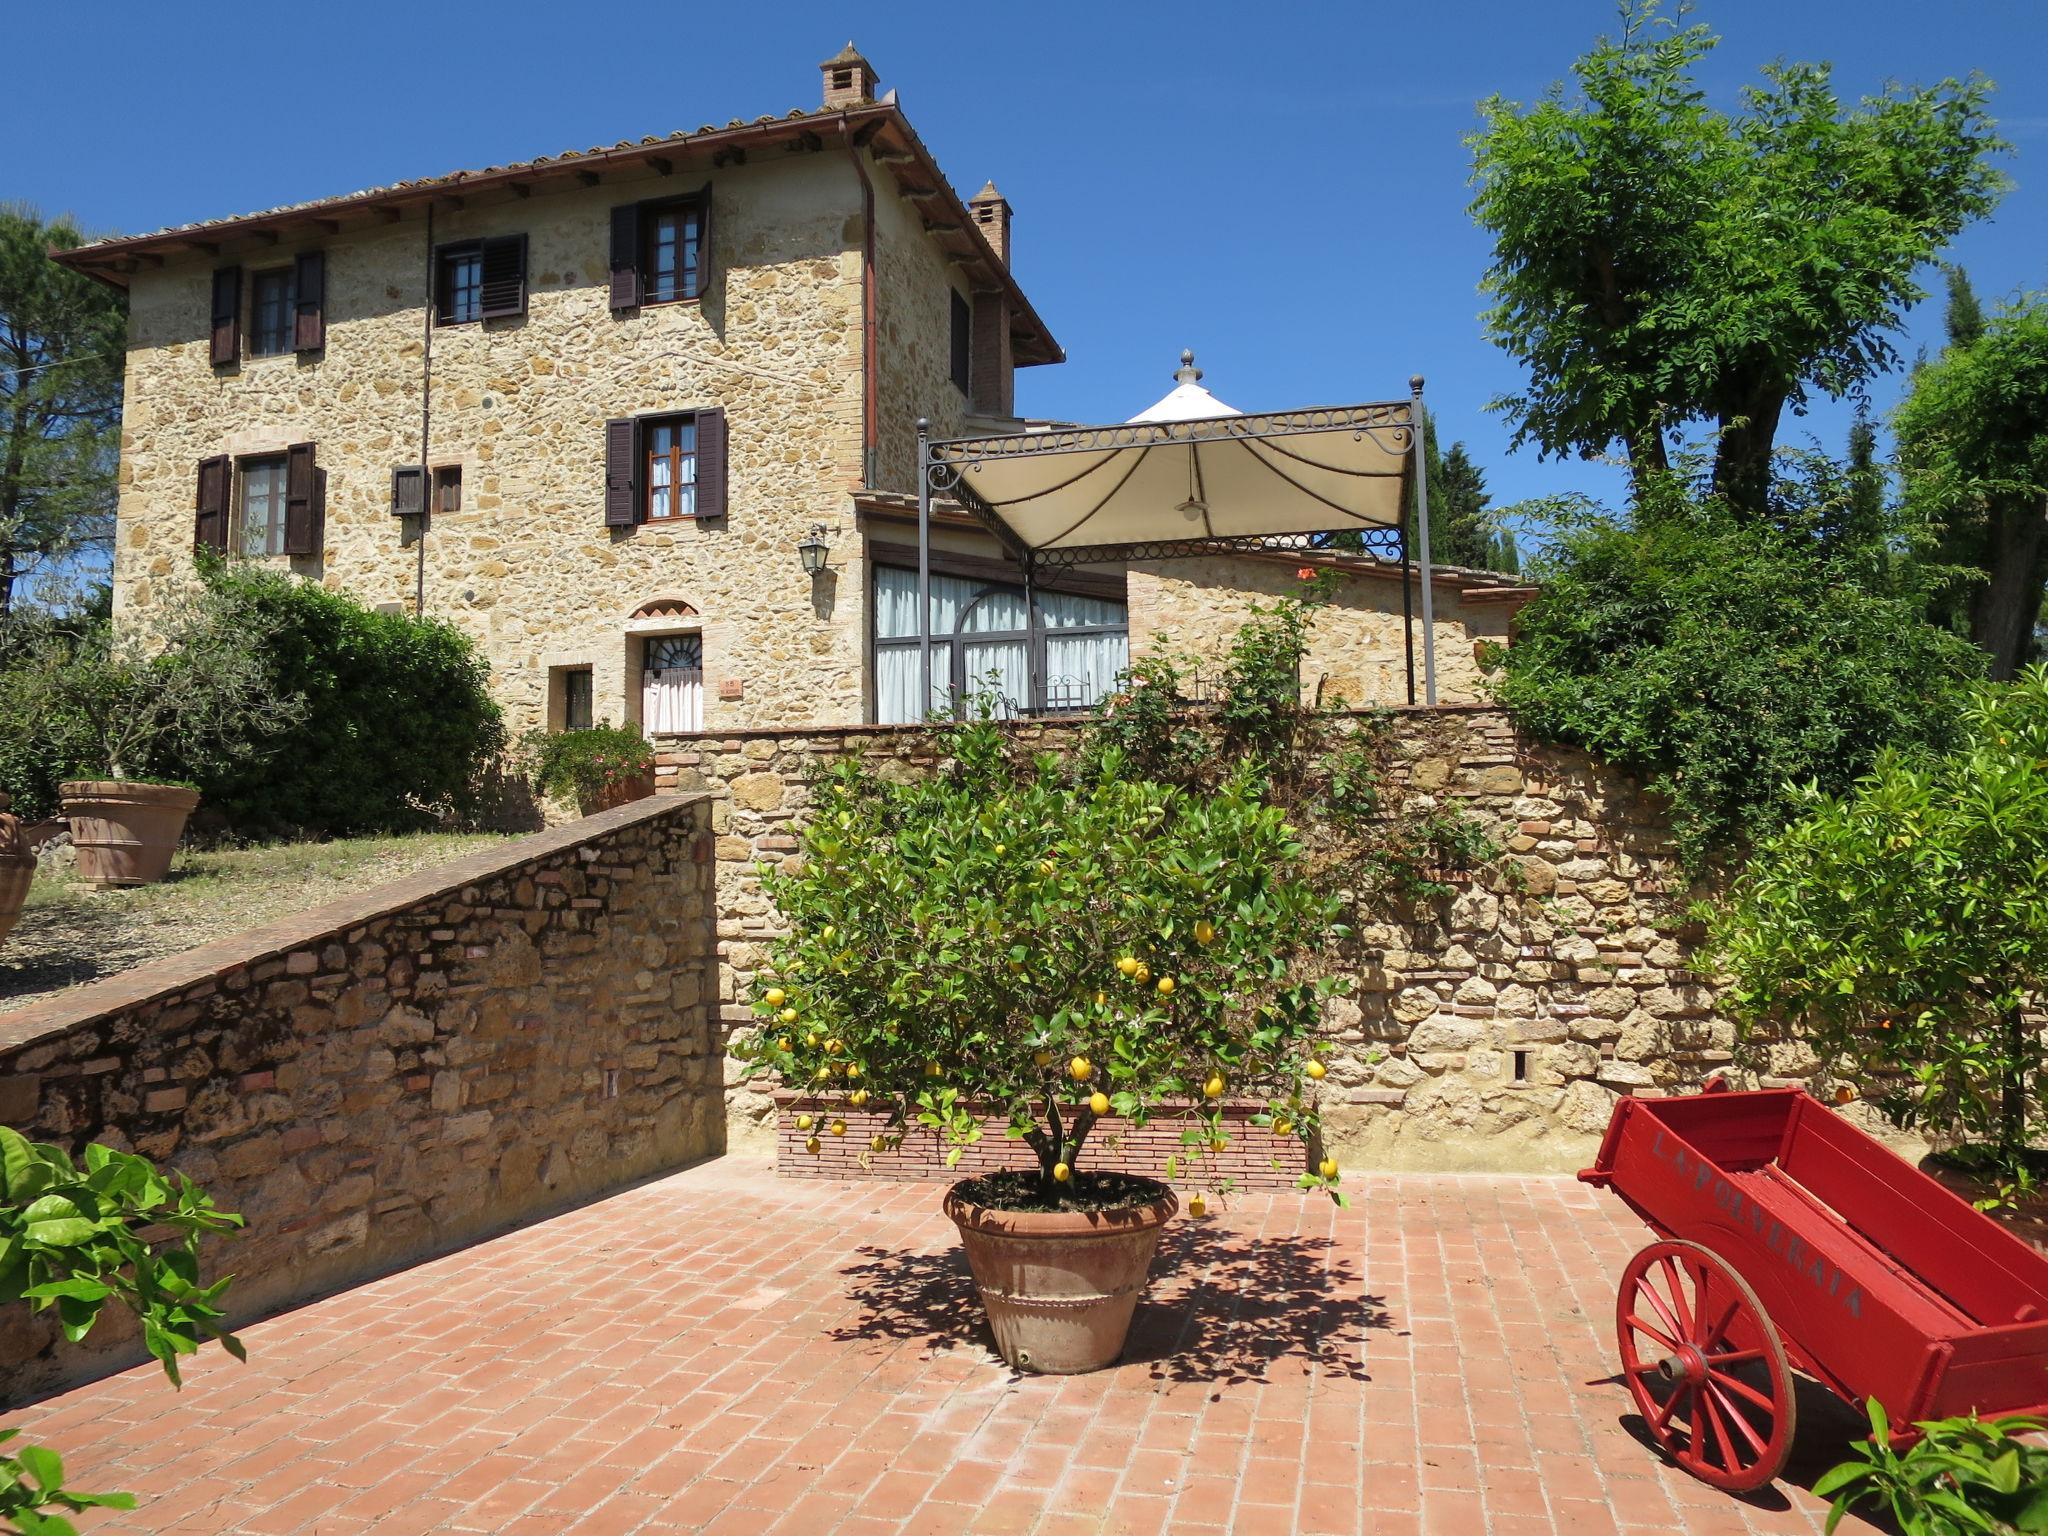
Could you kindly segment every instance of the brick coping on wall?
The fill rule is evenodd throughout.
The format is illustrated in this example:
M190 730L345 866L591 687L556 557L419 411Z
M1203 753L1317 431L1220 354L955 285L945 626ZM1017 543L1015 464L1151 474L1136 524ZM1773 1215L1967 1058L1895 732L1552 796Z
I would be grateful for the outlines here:
M455 890L715 796L705 792L665 792L472 853L226 938L125 971L89 985L66 990L0 1018L0 1050L12 1050L64 1032L89 1019L155 1001L208 979L244 969Z
M921 733L934 734L946 728L946 723L838 723L799 725L753 725L737 729L694 732L650 733L652 742L682 746L730 741L864 735L906 737ZM1337 718L1365 718L1388 713L1414 717L1442 715L1450 716L1507 715L1503 706L1490 702L1362 707L1333 711ZM1087 712L1051 715L1018 716L998 722L1007 727L1081 728L1097 718Z

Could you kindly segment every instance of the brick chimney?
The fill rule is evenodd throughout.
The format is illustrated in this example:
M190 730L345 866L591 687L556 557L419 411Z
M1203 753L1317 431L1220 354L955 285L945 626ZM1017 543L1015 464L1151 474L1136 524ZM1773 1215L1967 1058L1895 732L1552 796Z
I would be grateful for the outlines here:
M1007 268L1010 262L1010 238L1012 210L991 179L970 201L968 206L974 222L997 256Z
M829 110L873 104L877 79L874 69L849 41L843 49L820 66L823 73L823 108Z

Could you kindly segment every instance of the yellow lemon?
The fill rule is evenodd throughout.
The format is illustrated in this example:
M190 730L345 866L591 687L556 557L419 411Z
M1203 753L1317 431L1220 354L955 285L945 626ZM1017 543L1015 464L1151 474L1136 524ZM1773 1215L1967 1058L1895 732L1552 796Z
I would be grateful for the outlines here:
M1205 1198L1201 1195L1197 1194L1190 1199L1188 1206L1188 1214L1194 1218L1206 1217L1207 1207Z
M1334 1159L1324 1158L1319 1166L1319 1171L1323 1179L1334 1182L1339 1178L1339 1165Z
M1308 1077L1317 1081L1323 1080L1327 1074L1327 1067L1320 1060L1311 1060L1307 1065L1305 1070Z
M815 1122L810 1114L800 1114L796 1119L797 1129L809 1131Z
M849 1095L849 1102L857 1108L865 1105L869 1099L869 1092L864 1089L858 1089Z
M1293 1126L1291 1121L1284 1119L1275 1119L1272 1124L1272 1130L1279 1135L1286 1135L1292 1132Z
M825 1066L820 1066L814 1070L814 1080L821 1081L828 1080L832 1075L830 1069Z
M814 1030L806 1034L805 1039L806 1045L813 1048L817 1047L820 1043L820 1037Z
M793 1008L785 1007L779 1012L778 1017L783 1024L794 1024L798 1017L797 1011Z
M821 936L822 940L829 942L835 937L836 929L833 925L826 925L821 932Z
M857 1063L847 1063L845 1070L845 1075L850 1079L854 1079L862 1076L862 1069Z
M843 1136L846 1132L846 1123L841 1119L836 1119L831 1122L829 1129L834 1136Z
M1035 1065L1040 1068L1044 1068L1050 1066L1055 1058L1053 1052L1048 1049L1040 1049L1033 1052L1033 1060Z
M1056 1163L1053 1169L1053 1176L1056 1181L1064 1183L1071 1179L1071 1170L1069 1165L1064 1162Z
M776 1049L783 1052L788 1052L791 1048L791 1043L787 1037L778 1037L775 1043Z
M1072 1058L1068 1066L1069 1075L1076 1082L1087 1081L1093 1074L1093 1065L1083 1056L1078 1055Z
M1141 962L1133 974L1133 980L1141 984L1150 979L1151 974L1148 967Z
M925 1076L929 1078L935 1078L941 1075L941 1066L936 1060L927 1060L924 1069Z
M1176 983L1173 977L1167 976L1159 978L1156 984L1156 989L1161 996L1170 995L1175 989Z
M1100 1008L1106 1004L1106 993L1101 990L1097 990L1094 995L1094 1005Z
M805 1140L805 1149L808 1153L815 1154L819 1152L821 1145L819 1138L814 1135Z
M996 855L1003 855L1006 851L1006 845L1001 843L997 843L993 850Z
M786 992L780 988L771 988L764 995L766 1003L771 1007L780 1008L786 1000Z
M1195 937L1199 943L1206 945L1214 941L1216 934L1216 929L1208 920L1201 920L1196 923L1194 930Z
M837 1054L843 1051L844 1047L842 1042L836 1038L828 1038L825 1042L825 1049L828 1054Z
M871 1151L879 1153L886 1149L886 1139L880 1135L876 1135L871 1138L869 1143Z
M1088 1102L1092 1112L1099 1116L1107 1114L1111 1106L1107 1095L1099 1091L1091 1095Z
M1128 977L1134 975L1140 967L1141 962L1132 956L1125 956L1116 961L1116 967L1120 973Z
M1218 1099L1224 1094L1227 1085L1224 1076L1219 1072L1211 1075L1203 1085L1203 1094L1210 1099Z
M1042 876L1052 876L1057 868L1051 859L1042 859L1039 863L1038 868Z

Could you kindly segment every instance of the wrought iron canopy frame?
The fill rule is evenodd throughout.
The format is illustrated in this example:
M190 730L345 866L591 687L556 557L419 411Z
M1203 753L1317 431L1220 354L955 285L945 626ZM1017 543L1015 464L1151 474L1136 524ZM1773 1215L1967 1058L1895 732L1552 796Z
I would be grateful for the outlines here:
M930 700L930 509L935 496L948 496L963 506L1021 568L1027 613L1031 612L1037 572L1103 563L1194 558L1241 552L1329 552L1338 536L1357 536L1365 549L1401 567L1408 703L1416 704L1414 568L1419 563L1425 701L1436 705L1433 580L1430 558L1422 376L1415 375L1409 400L1177 422L1132 423L962 439L930 440L928 421L918 420L918 515L920 680L923 699ZM1401 504L1405 508L1412 485L1416 509L1416 551L1411 551L1405 518L1391 526L1345 512L1345 521L1327 529L1078 545L1032 546L970 484L975 466L997 460L1183 444L1243 442L1346 431L1402 453Z

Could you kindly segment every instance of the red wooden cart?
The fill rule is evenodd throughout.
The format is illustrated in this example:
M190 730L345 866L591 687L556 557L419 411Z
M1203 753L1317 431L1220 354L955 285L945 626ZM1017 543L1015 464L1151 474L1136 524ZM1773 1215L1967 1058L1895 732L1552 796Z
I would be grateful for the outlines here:
M1616 1304L1623 1376L1654 1439L1688 1472L1731 1492L1760 1488L1780 1471L1795 1433L1793 1367L1855 1404L1878 1399L1896 1424L1964 1413L2041 1413L2048 1408L2048 1259L1799 1089L1733 1092L1717 1081L1696 1097L1622 1100L1616 1107L1595 1162L1579 1179L1614 1190L1659 1236L1626 1266Z

